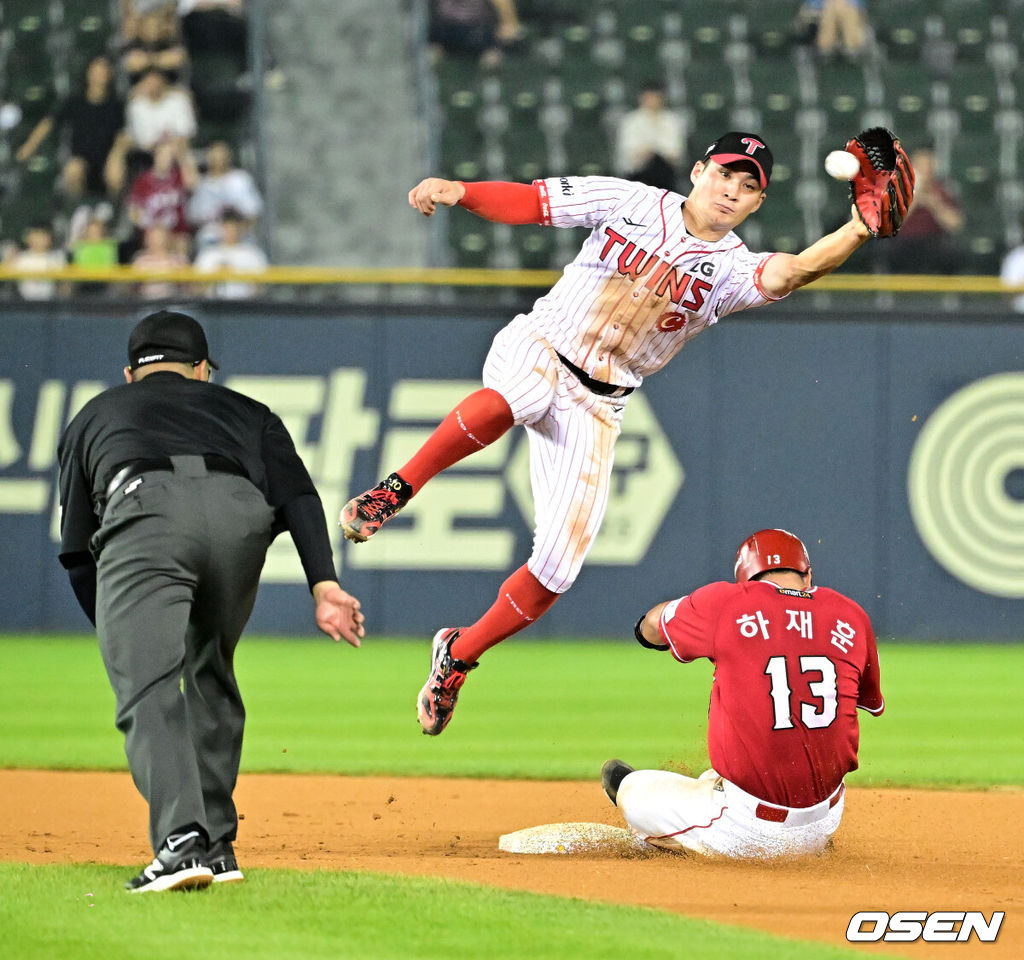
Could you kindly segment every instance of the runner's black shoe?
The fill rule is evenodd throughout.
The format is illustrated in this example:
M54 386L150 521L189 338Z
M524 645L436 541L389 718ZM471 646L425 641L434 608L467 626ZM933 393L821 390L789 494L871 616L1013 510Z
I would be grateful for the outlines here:
M617 805L617 793L620 785L625 776L635 771L633 767L618 759L611 759L602 766L602 787L613 804Z

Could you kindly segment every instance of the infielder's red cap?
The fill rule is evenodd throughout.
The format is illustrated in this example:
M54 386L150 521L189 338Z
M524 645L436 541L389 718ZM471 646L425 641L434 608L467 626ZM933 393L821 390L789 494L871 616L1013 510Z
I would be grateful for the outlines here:
M773 169L773 155L763 139L753 134L733 131L726 133L709 146L703 158L703 163L710 159L723 165L743 160L752 162L760 173L760 184L763 189L767 187Z
M743 541L737 551L734 570L735 581L739 583L751 580L759 574L775 569L791 569L805 575L811 568L809 558L805 545L798 537L784 529L773 528L758 531Z

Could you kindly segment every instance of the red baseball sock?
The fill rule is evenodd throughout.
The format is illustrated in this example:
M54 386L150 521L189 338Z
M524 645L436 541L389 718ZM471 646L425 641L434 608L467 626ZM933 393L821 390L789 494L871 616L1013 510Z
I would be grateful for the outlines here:
M523 629L546 613L560 595L544 588L524 564L502 584L496 601L478 621L461 631L451 648L452 656L467 663L475 663L486 650Z
M418 492L425 483L438 473L462 459L494 442L513 425L513 415L507 401L495 390L484 388L468 396L445 418L408 463L397 471L400 477L412 486L414 492Z

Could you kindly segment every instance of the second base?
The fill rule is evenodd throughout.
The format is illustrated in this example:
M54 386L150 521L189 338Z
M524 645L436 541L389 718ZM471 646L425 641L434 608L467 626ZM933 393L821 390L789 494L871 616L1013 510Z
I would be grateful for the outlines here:
M605 824L588 822L565 822L534 826L499 836L499 850L510 853L529 854L574 854L600 851L609 854L631 856L654 852L654 848L625 829Z

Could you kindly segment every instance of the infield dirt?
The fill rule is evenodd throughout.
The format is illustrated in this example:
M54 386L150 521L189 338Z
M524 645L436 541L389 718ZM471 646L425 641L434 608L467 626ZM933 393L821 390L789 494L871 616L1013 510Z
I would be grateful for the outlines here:
M635 860L607 854L527 856L498 852L498 835L536 824L572 821L622 824L597 782L541 782L363 777L244 775L235 794L242 821L235 851L243 867L357 870L435 876L582 899L649 906L794 937L844 945L849 918L859 910L954 910L1007 911L997 943L881 944L866 949L893 956L1024 957L1024 869L1024 792L1017 790L974 792L849 789L843 822L832 851L821 858L775 865L702 861L666 853ZM151 859L146 837L146 809L126 773L1 770L0 781L0 858L33 863L88 862L135 865Z

